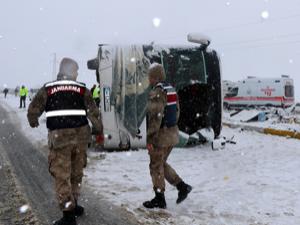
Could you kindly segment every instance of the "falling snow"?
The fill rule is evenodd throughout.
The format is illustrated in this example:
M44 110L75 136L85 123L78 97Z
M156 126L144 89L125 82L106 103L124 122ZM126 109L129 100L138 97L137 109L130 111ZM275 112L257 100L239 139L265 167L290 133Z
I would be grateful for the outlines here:
M153 22L154 27L156 27L156 28L160 26L161 20L160 18L153 18L152 22Z
M66 203L65 206L66 209L69 208L72 203L71 201L70 201Z
M261 18L264 20L267 20L269 17L269 12L265 10L265 12L264 10L261 14Z
M1 120L3 121L0 123L5 124L5 120Z
M26 213L29 209L29 205L24 205L20 207L19 210L20 213Z

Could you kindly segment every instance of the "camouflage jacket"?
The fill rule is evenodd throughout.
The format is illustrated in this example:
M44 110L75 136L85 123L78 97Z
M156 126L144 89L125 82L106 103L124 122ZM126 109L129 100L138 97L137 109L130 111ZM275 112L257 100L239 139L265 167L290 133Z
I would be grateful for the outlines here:
M149 95L147 113L147 144L153 144L154 147L160 147L173 146L177 144L179 140L179 131L177 125L169 128L165 126L161 128L162 119L164 114L164 110L167 103L167 95L161 87L157 87L150 91ZM179 103L177 99L177 113L176 117L178 122L179 114Z
M87 125L85 126L76 128L60 129L55 130L51 131L49 129L48 135L49 147L61 147L68 144L86 143L90 142L91 138L91 128ZM45 87L41 87L31 102L28 109L27 118L29 123L32 128L38 126L38 119L42 114L45 110L47 99L47 92ZM93 130L98 134L103 134L103 126L100 112L92 98L91 92L87 88L84 95L84 102L86 109L87 114L87 118L89 119L93 126Z

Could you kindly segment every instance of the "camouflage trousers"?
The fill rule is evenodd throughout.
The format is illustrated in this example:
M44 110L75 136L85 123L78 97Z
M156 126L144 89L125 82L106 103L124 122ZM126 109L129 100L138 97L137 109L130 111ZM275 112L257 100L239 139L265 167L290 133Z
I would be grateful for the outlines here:
M78 198L80 193L80 188L82 180L83 174L83 169L86 165L87 159L86 152L87 148L87 144L80 143L82 144L73 144L66 146L58 148L50 148L49 157L48 155L49 170L50 174L54 177L55 183L55 189L60 208L64 211L68 211L72 210L75 206L75 202Z
M150 174L152 178L152 180L154 191L163 192L165 191L165 178L171 185L176 186L179 182L183 181L182 180L178 175L174 169L167 163L167 159L169 155L172 150L173 146L169 146L171 147L154 147L154 149L150 151L149 152L150 158L150 162L149 166L150 170Z

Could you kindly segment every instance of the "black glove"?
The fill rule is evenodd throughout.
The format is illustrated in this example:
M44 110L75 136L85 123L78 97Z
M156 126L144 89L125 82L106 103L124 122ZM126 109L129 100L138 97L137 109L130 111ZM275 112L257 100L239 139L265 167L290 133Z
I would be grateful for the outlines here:
M31 127L34 128L39 126L39 124L38 120L34 120L36 121L31 121L29 122Z

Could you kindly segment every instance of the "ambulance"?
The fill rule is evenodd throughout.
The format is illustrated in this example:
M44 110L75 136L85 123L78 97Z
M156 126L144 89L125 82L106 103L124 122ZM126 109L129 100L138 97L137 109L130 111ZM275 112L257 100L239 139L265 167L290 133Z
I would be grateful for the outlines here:
M281 77L277 78L268 78L248 77L245 79L236 83L225 96L223 102L225 108L240 107L266 106L273 106L286 108L294 104L294 90L293 79L286 75L282 75Z
M200 138L197 132L202 129L206 128L213 132L213 137L218 137L221 131L222 117L222 95L220 61L217 52L209 48L210 40L205 36L197 34L188 34L188 42L184 45L141 44L123 45L99 45L97 57L88 61L88 68L95 71L97 80L101 89L101 100L100 107L104 125L104 148L124 150L129 149L145 148L146 144L146 125L147 101L150 88L148 82L148 77L147 73L149 68L152 63L159 63L163 65L166 75L166 81L173 85L177 92L180 104L180 116L178 124L180 131L180 145L183 146L189 143L190 137L197 142Z

